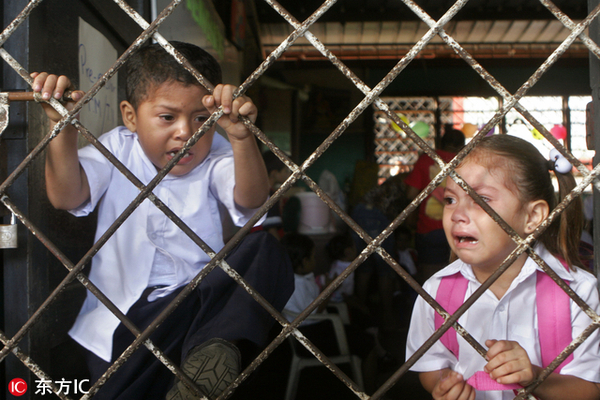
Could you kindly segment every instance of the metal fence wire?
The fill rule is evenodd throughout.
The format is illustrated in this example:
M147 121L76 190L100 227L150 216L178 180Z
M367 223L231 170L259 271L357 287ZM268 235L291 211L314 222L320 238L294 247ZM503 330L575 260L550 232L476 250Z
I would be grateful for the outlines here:
M0 200L19 220L68 270L68 274L12 338L0 332L0 339L4 346L0 352L0 361L12 353L38 377L48 382L53 392L61 399L69 399L31 357L19 348L21 341L66 286L76 279L111 310L136 338L81 399L90 399L115 371L143 344L179 379L197 393L202 394L194 384L148 337L213 269L221 268L266 309L283 329L218 399L228 398L287 337L292 335L341 380L359 399L380 399L449 328L453 327L484 357L486 350L457 323L458 319L511 264L524 251L538 263L591 319L592 323L547 367L534 384L520 391L516 398L531 398L530 393L570 354L600 326L600 317L560 279L532 249L532 243L589 184L598 185L599 165L590 171L556 140L552 134L518 103L561 56L575 40L581 40L596 57L600 57L600 49L584 32L600 12L599 5L581 22L575 23L549 0L539 0L571 33L513 95L508 91L454 39L444 30L444 26L464 7L468 0L457 0L437 22L412 0L401 0L414 14L428 25L429 29L423 36L374 88L370 88L333 54L310 30L311 26L335 4L337 0L326 0L306 21L300 22L274 0L264 0L293 27L293 31L239 87L235 95L243 95L296 40L303 36L350 81L363 93L364 97L308 158L298 166L260 130L248 120L243 121L257 138L281 159L292 173L288 179L252 218L219 252L215 252L178 218L152 191L184 155L223 114L222 109L217 110L193 136L179 153L146 186L122 164L74 117L123 65L129 56L149 40L154 39L210 91L210 85L156 30L183 1L174 0L150 24L123 0L113 0L143 31L113 65L69 112L54 98L48 101L64 118L44 137L0 185ZM339 287L350 274L373 253L379 254L396 273L445 318L445 323L427 340L423 346L371 395L365 393L297 329L300 323ZM328 286L291 324L222 260L249 231L255 223L300 179L368 244L347 269ZM517 242L517 247L494 273L453 315L449 315L380 245L447 176L454 180ZM70 261L9 198L7 190L67 124L73 124L85 138L112 162L139 190L139 194L106 232L80 260ZM343 211L305 172L367 107L372 105L397 124L415 143L441 167L441 171L431 182L393 221L378 237L372 238ZM149 200L190 237L212 260L181 292L171 304L142 332L82 273L84 267L120 226L145 199ZM453 170L502 119L513 107L577 168L583 178L576 188L553 210L546 221L530 236L521 239ZM384 90L437 34L440 38L478 74L503 99L502 106L460 153L446 165L430 146L396 115L379 97ZM31 0L0 35L0 47L42 1ZM0 56L31 86L30 74L1 46Z

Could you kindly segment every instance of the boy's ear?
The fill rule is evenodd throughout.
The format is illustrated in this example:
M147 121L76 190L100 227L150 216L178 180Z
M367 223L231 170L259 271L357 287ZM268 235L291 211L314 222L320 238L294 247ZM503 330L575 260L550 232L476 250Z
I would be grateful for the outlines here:
M121 101L120 106L121 112L124 125L132 132L136 132L137 130L136 111L134 107L127 101Z
M527 219L525 227L525 233L528 235L532 233L547 217L549 214L549 207L548 203L544 200L537 200L529 203L527 213Z

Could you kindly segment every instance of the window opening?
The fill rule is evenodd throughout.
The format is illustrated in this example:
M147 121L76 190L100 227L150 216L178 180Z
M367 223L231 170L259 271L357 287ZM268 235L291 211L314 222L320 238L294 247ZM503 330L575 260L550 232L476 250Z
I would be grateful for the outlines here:
M399 125L389 119L384 112L375 107L374 117L375 123L375 155L379 168L379 178L385 179L398 174L409 172L419 156L420 148L405 132ZM399 118L408 125L414 128L416 126L420 136L429 146L434 147L437 101L433 98L428 97L416 98L389 98L383 97L382 101L386 102L390 110L396 113Z
M442 97L438 99L430 98L384 98L402 119L411 124L421 120L426 121L430 129L425 141L433 147L436 126L449 127L460 130L465 134L466 143L497 113L501 105L497 97L472 97ZM591 100L591 96L568 96L567 107L564 107L563 98L559 96L525 96L518 102L562 144L568 147L574 156L578 159L591 171L594 151L587 149L586 138L586 106ZM375 114L375 137L377 161L380 166L380 177L385 178L410 171L422 151L404 132L400 127L376 109ZM533 143L546 158L553 145L516 110L512 108L504 118L505 124L493 127L489 132L496 133L502 131ZM564 125L566 113L569 115L570 136ZM440 116L438 122L436 115Z
M586 140L586 107L592 100L591 96L570 96L568 99L568 109L570 113L570 120L571 124L570 135L570 150L574 156L580 160L591 170L592 168L592 160L595 154L595 150L588 150Z

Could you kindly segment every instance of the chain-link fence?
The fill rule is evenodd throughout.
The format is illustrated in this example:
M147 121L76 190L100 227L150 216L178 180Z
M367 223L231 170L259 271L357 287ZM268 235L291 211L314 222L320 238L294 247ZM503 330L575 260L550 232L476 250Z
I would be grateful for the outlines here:
M119 57L112 67L103 74L72 111L68 111L56 100L49 101L63 116L61 122L38 143L0 185L1 201L48 251L67 269L68 274L12 337L0 332L0 339L4 346L0 353L0 360L4 360L12 353L40 379L48 382L50 389L61 399L74 398L64 393L49 373L38 366L35 354L26 354L19 347L26 336L67 286L76 280L101 301L135 335L135 340L113 363L103 376L81 398L91 398L127 360L139 347L144 346L193 391L200 393L193 382L148 337L214 268L220 268L239 283L281 325L282 330L219 398L228 398L291 334L361 399L381 399L409 369L449 328L454 327L484 357L486 349L457 324L459 318L524 251L537 262L593 321L588 328L567 347L551 365L546 368L535 383L518 394L517 398L525 398L570 354L600 326L600 317L564 283L531 248L535 240L588 185L593 184L600 171L598 167L590 171L566 150L519 102L576 39L583 42L595 57L600 57L600 48L584 33L600 12L600 4L580 23L575 23L548 0L539 0L571 33L515 93L510 93L475 59L443 29L469 1L458 0L436 22L416 3L410 0L400 0L430 28L421 38L375 87L369 87L327 48L310 30L311 26L335 4L335 0L326 0L306 21L298 21L275 1L265 0L294 30L239 87L235 95L240 97L259 79L298 38L304 37L351 82L363 93L364 97L312 154L297 164L269 140L265 134L248 120L243 121L257 138L282 160L291 172L291 176L244 226L216 253L152 192L183 155L183 150L146 185L122 165L75 117L121 67L134 52L150 40L155 40L208 89L212 90L202 77L156 30L183 1L175 0L150 23L145 20L123 0L114 0L121 10L141 27L142 32ZM391 269L446 319L440 329L372 394L367 394L320 350L313 345L298 329L299 324L336 290L369 256L375 253L382 257ZM256 222L298 181L302 181L324 201L367 245L346 270L335 279L291 324L225 262L224 258L251 229ZM517 243L517 247L498 269L454 314L450 315L380 246L439 184L448 177L455 180L502 228ZM69 260L24 211L18 208L8 195L9 189L36 159L42 157L47 146L67 124L73 124L84 138L99 150L125 176L139 189L139 195L80 260ZM337 205L305 172L331 145L362 112L374 104L379 113L393 121L409 139L441 167L441 171L431 182L393 221L379 236L372 238ZM521 239L453 170L502 119L509 111L515 109L575 166L583 178L578 186L551 213L548 219L530 236ZM140 330L87 278L83 268L144 200L149 200L190 237L193 242L212 259L148 328ZM436 35L466 62L502 99L502 106L454 159L446 165L437 155L428 142L419 137L391 106L379 97L385 89ZM32 0L24 5L19 15L0 35L0 43L4 44L43 0ZM184 149L188 149L208 131L224 113L219 108L189 140ZM33 82L28 73L4 48L0 48L0 56L28 83Z

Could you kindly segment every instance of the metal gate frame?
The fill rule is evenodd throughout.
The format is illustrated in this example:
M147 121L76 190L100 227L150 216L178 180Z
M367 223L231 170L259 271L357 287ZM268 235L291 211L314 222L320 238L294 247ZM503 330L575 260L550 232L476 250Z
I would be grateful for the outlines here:
M265 134L248 120L243 120L247 127L284 162L292 172L291 176L251 219L219 252L213 251L170 210L152 191L182 157L223 114L221 109L215 112L187 143L182 151L145 186L129 171L74 117L82 109L125 62L132 53L151 38L157 41L211 92L211 87L204 79L156 30L183 0L175 0L150 24L123 0L113 0L143 31L70 113L55 99L49 101L64 117L30 152L9 147L9 156L18 158L21 162L0 185L0 200L39 241L69 271L67 275L15 334L10 337L0 331L0 339L4 346L0 352L0 360L5 360L10 352L39 378L48 381L53 392L61 399L69 399L29 355L26 336L68 284L76 280L98 297L137 338L81 399L89 399L139 346L145 346L181 380L195 392L200 393L191 380L148 339L150 335L213 268L221 268L247 290L250 295L265 308L282 327L282 331L242 373L218 399L225 399L291 334L297 339L361 399L380 399L447 329L454 327L483 357L486 350L457 323L458 319L495 280L524 252L534 259L581 308L593 321L585 331L569 345L532 385L520 391L516 398L526 398L570 354L600 326L600 317L564 283L532 249L533 242L590 183L599 190L597 178L600 173L598 165L590 172L561 145L518 101L560 57L576 39L582 40L592 55L592 84L594 103L600 101L597 66L600 49L584 32L600 13L600 4L595 0L590 0L590 15L577 25L548 0L539 1L572 32L514 94L510 93L457 42L445 32L444 27L469 0L458 0L437 22L411 0L400 0L416 15L429 26L429 30L374 88L368 87L338 59L309 31L311 24L318 20L337 0L327 0L304 22L298 21L274 0L265 0L295 29L240 86L235 95L241 95L302 35L366 96L311 155L298 166L272 143ZM445 318L445 322L409 360L405 363L370 397L295 328L323 301L372 253L378 253L397 274ZM222 260L254 225L283 195L297 180L302 180L347 224L367 243L366 247L343 273L334 280L291 324ZM382 243L448 175L455 180L514 240L517 247L498 269L454 314L450 315L381 247ZM378 237L370 238L305 172L367 107L374 104L406 132L413 141L443 169L424 190L410 203ZM73 263L35 224L35 220L25 213L28 194L11 190L33 160L40 156L48 144L66 124L73 124L85 138L108 158L140 191L139 195L107 231L81 259ZM83 273L84 266L144 199L149 199L213 259L182 291L177 297L149 327L141 331L106 298ZM546 221L530 236L521 239L453 170L503 117L513 107L570 161L585 178L551 213ZM447 164L379 98L383 91L437 34L503 98L502 107L459 154ZM13 21L0 35L0 45L4 45L10 36L20 34L17 28L23 24L42 0L31 0ZM32 82L29 74L3 46L0 56L22 78L23 88ZM598 38L597 25L592 32ZM600 144L600 135L596 135L596 144ZM595 113L600 113L600 106L596 106ZM595 219L595 224L600 224L600 217Z

